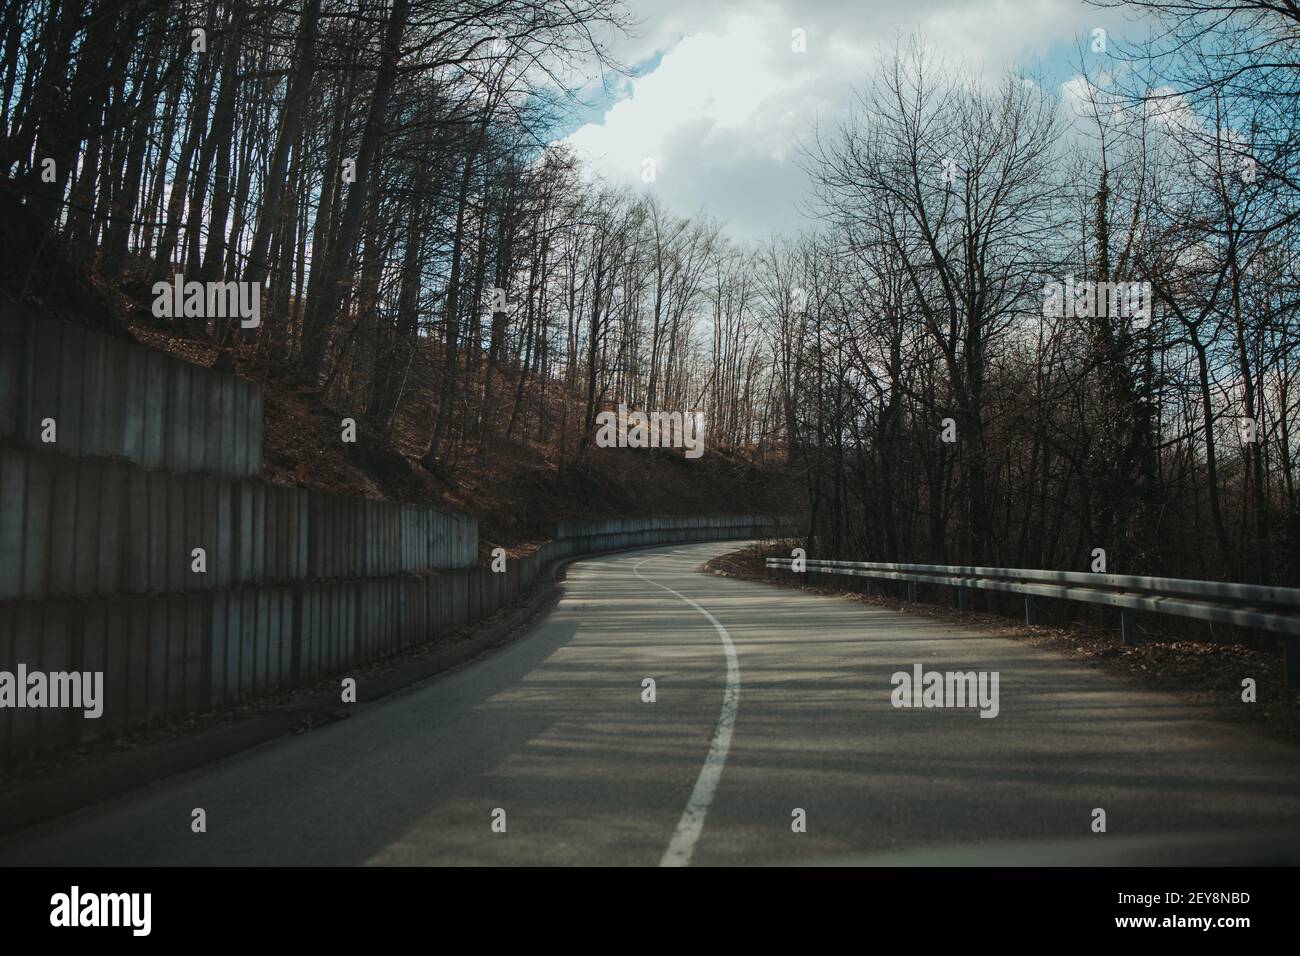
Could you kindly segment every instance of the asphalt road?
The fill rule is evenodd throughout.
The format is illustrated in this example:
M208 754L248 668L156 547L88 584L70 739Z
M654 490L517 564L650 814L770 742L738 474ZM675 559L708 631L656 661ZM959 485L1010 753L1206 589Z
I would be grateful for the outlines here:
M19 834L0 844L0 864L695 864L831 862L1105 862L1110 848L1132 850L1126 862L1171 862L1180 848L1197 847L1197 862L1262 862L1278 845L1276 834L1300 831L1300 751L1054 654L917 615L698 573L702 562L736 544L679 545L584 560L570 567L562 601L524 639L401 694L358 707L354 716ZM999 672L1000 714L983 720L974 709L900 709L891 705L891 675L919 663L927 669ZM206 810L207 833L191 832L192 809ZM1092 833L1094 807L1106 810L1107 833ZM656 683L654 703L642 701L645 678ZM806 832L792 829L795 809L804 810ZM496 810L504 811L504 833L492 828Z

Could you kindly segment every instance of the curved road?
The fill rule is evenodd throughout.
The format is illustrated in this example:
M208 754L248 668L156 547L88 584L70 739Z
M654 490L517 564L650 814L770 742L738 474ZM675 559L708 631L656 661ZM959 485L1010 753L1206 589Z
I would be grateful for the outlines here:
M1039 846L1093 847L1172 833L1229 834L1236 849L1267 848L1266 830L1295 830L1300 821L1300 750L1212 720L1165 695L1153 694L1043 650L910 614L699 573L701 563L737 543L672 545L580 561L570 567L561 602L524 639L391 698L358 706L353 717L252 751L18 835L0 845L0 864L733 864L835 861L948 847L964 862L991 861L981 849L1036 840ZM984 720L972 709L894 709L890 676L919 662L927 669L999 671L1000 714ZM1092 810L1107 810L1107 834L1091 833ZM207 833L190 832L191 810L206 810ZM643 702L644 679L654 679L657 700ZM806 814L806 833L791 828L795 809ZM493 814L504 810L505 832L493 832Z

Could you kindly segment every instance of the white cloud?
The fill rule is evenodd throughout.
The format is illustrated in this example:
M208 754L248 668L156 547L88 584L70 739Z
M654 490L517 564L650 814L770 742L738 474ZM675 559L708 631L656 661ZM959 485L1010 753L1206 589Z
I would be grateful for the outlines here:
M827 0L811 8L806 0L759 3L646 0L640 35L620 41L614 52L627 62L642 61L666 49L656 68L625 83L625 93L600 120L580 127L566 141L609 181L657 191L679 213L703 210L726 223L732 236L749 239L808 226L797 210L807 180L795 164L798 138L811 132L814 121L833 124L853 102L852 90L868 76L882 49L892 48L897 38L918 31L938 54L990 75L1022 59L1042 56L1099 26L1120 27L1105 20L1116 15L1072 0ZM807 53L791 50L791 30L806 30ZM657 182L641 183L642 161L655 159Z

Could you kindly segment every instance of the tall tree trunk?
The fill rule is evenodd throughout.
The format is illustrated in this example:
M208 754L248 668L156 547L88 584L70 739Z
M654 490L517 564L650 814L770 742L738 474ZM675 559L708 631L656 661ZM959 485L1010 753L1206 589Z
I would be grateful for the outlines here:
M288 87L254 230L245 280L261 284L267 273L267 252L272 231L280 220L290 148L300 140L304 109L315 66L315 50L319 27L321 0L306 0L301 17L295 58L296 68Z
M356 177L348 191L347 201L339 234L332 246L328 260L322 264L323 278L320 295L310 302L304 324L303 365L311 375L319 375L329 341L331 329L342 299L348 264L353 254L369 199L371 185L375 177L373 168L383 133L383 127L395 78L400 45L410 7L409 0L395 0L387 22L381 59L356 161Z

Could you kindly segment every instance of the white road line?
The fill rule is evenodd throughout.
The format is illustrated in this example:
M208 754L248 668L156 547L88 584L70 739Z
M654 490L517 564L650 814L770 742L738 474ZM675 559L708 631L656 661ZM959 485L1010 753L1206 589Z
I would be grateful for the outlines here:
M735 648L726 630L710 612L696 602L669 587L644 576L639 570L642 565L665 555L645 559L634 566L634 575L678 597L704 615L715 628L723 645L727 663L727 678L722 707L713 739L703 766L668 847L660 862L661 866L688 866L696 844L701 834L707 813L715 795L728 754L737 714L740 691L739 667Z

